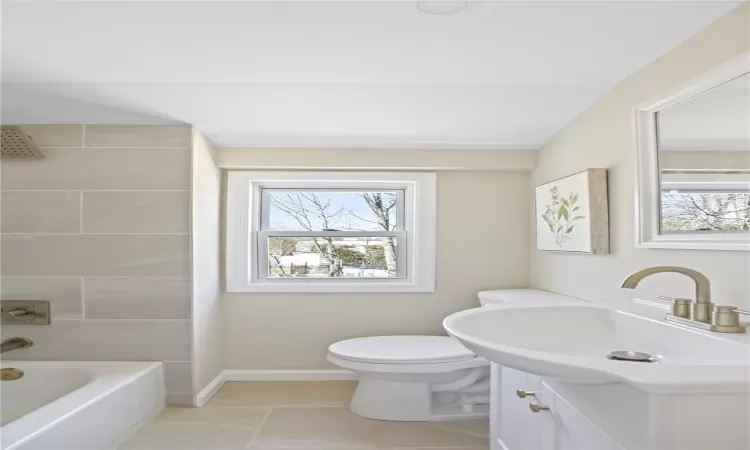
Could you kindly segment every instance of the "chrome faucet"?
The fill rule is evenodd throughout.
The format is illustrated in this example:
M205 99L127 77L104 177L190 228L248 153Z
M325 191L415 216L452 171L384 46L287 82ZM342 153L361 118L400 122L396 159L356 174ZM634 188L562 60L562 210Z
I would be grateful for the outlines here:
M739 323L739 314L745 312L731 306L716 306L711 302L710 281L704 274L692 269L675 266L658 266L640 270L627 277L621 284L621 288L634 289L645 278L651 275L659 273L679 273L689 277L695 282L695 300L679 298L661 297L673 301L671 314L667 314L665 318L667 321L712 331L731 333L744 333L747 329Z
M2 354L13 350L31 347L34 343L30 340L25 338L18 337L14 337L3 341L0 344L0 354Z

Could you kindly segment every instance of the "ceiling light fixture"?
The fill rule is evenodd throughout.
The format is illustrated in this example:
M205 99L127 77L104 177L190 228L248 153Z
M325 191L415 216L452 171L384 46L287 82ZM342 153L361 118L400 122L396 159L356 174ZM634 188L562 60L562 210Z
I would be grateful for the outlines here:
M467 7L469 0L417 0L417 9L424 13L432 15L446 15L459 13Z

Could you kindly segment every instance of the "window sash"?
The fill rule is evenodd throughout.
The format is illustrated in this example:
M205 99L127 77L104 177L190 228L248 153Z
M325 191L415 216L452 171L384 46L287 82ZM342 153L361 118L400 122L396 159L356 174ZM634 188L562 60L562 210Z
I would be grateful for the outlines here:
M405 230L405 189L403 185L395 186L359 186L335 188L315 186L307 187L297 187L296 184L290 183L289 185L263 186L259 186L260 204L260 217L259 226L260 230L269 230L270 226L270 213L271 209L270 198L270 193L274 191L303 192L394 192L396 195L396 220L394 231Z
M376 232L356 231L339 231L335 232L317 231L310 232L280 231L263 230L257 232L257 266L254 274L257 278L256 281L278 283L373 283L403 282L407 277L408 272L407 267L407 233L403 231ZM396 277L365 277L361 278L349 277L336 277L332 278L326 277L297 277L270 277L268 273L269 263L268 238L271 237L391 237L396 238L397 242L396 249Z
M436 231L435 221L436 199L436 177L435 173L411 172L317 172L307 171L296 172L240 170L227 172L226 205L226 290L230 292L374 292L382 293L435 292L435 253ZM293 279L289 278L259 279L259 267L268 267L267 263L261 266L258 260L259 254L260 233L272 231L261 229L261 218L262 190L274 188L289 190L305 189L320 190L338 189L348 191L359 189L369 191L403 191L404 196L401 209L403 229L390 231L398 239L397 252L401 256L399 268L404 277L387 279L366 277L358 278L338 277ZM345 231L341 233L361 233L374 236L382 231ZM299 235L307 231L273 230ZM329 235L339 232L323 232Z

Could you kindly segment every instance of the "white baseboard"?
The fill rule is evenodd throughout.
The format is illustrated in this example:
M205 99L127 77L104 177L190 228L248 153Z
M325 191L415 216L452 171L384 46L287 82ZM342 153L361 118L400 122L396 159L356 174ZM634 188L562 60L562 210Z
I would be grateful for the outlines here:
M226 380L225 375L225 371L222 371L203 388L195 397L193 404L197 407L201 407L205 405L216 393L223 385Z
M223 370L224 381L344 381L357 380L357 376L354 372L346 370Z

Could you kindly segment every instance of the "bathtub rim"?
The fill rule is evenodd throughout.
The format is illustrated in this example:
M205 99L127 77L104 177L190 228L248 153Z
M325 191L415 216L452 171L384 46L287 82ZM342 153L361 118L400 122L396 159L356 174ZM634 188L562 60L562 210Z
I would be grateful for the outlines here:
M86 409L124 386L149 373L156 370L163 372L163 362L82 361L40 361L2 360L0 364L3 368L14 367L27 371L44 368L49 369L63 369L70 368L90 370L94 376L90 382L1 427L2 441L0 445L3 450L11 450L38 437L70 417Z

